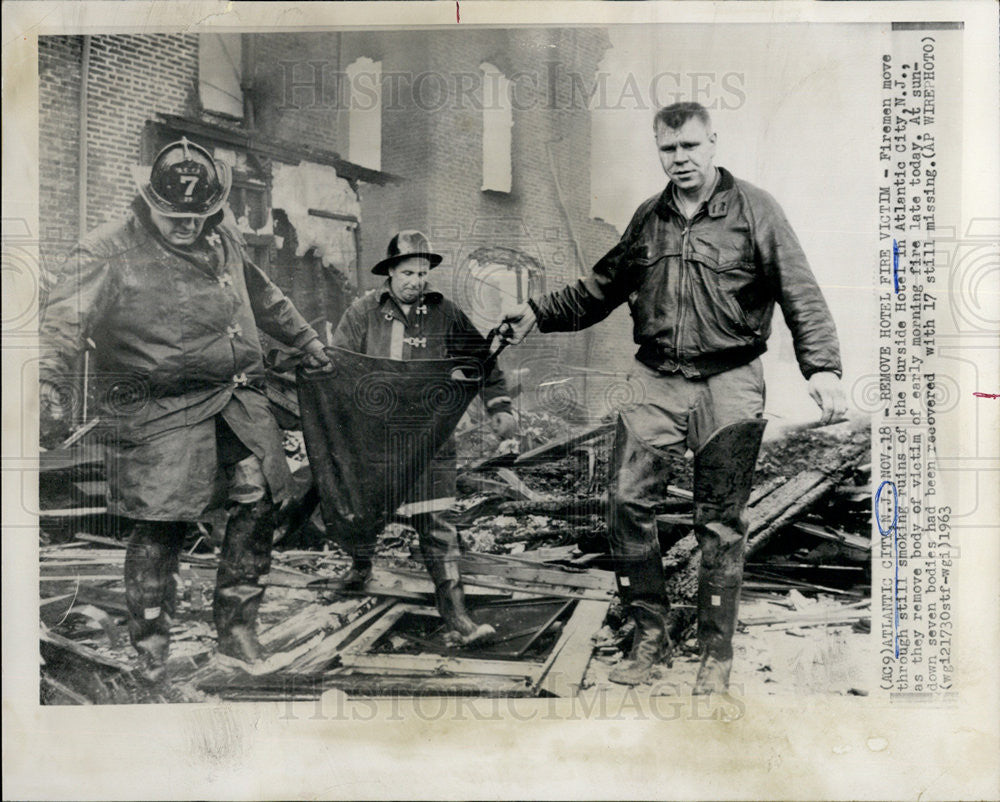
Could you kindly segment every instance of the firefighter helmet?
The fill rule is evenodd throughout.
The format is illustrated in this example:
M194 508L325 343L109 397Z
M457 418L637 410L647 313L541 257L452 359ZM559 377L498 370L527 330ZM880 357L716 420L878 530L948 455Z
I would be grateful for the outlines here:
M414 230L399 231L391 240L387 248L387 257L376 264L370 271L375 275L388 275L388 271L402 260L412 257L421 257L427 259L431 269L437 266L442 260L442 256L433 252L429 240L422 232Z
M151 167L140 166L133 168L133 176L141 196L152 209L167 217L211 216L221 209L229 194L232 178L228 165L216 161L205 148L183 138L164 147L157 155Z

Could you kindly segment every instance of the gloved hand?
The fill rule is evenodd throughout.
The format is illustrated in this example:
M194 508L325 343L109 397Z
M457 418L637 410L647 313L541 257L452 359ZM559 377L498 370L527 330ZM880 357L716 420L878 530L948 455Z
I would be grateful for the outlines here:
M518 433L518 427L517 422L513 414L507 411L500 411L489 415L489 423L492 430L502 440L506 440L517 437Z
M500 336L506 341L513 344L519 344L536 325L536 317L534 311L528 303L524 303L506 311L499 330Z
M303 347L302 351L305 355L304 364L311 369L322 369L330 367L331 363L322 343L319 339L313 339Z

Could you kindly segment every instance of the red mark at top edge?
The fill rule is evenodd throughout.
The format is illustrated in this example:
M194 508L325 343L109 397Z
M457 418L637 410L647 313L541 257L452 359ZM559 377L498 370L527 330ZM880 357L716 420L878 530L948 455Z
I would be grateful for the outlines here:
M459 23L461 22L460 15L460 11L459 0L456 0L456 22Z
M1000 399L1000 393L992 393L974 392L973 395L977 397L984 398L996 399Z

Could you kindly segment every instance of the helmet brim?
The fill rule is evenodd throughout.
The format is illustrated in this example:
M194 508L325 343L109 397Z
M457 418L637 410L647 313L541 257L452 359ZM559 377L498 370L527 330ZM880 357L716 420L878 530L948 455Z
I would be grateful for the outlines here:
M430 263L429 269L432 269L441 263L443 259L441 255L429 252L413 252L389 257L384 259L371 268L371 273L377 275L388 275L388 270L400 262L410 258L426 258Z
M228 198L232 185L232 174L228 166L223 163L217 163L217 170L222 183L222 191L220 196L203 209L191 210L179 210L157 195L150 183L151 166L137 165L131 167L132 178L140 195L149 207L165 217L210 217L222 209Z

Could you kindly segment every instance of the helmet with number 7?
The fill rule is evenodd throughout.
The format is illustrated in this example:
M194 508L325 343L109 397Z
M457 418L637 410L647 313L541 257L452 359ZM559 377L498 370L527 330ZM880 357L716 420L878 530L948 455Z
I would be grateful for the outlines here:
M167 217L211 216L220 210L228 197L231 188L232 178L228 165L216 161L205 148L183 138L164 147L157 155L151 167L138 166L133 168L133 176L141 196L152 209Z

